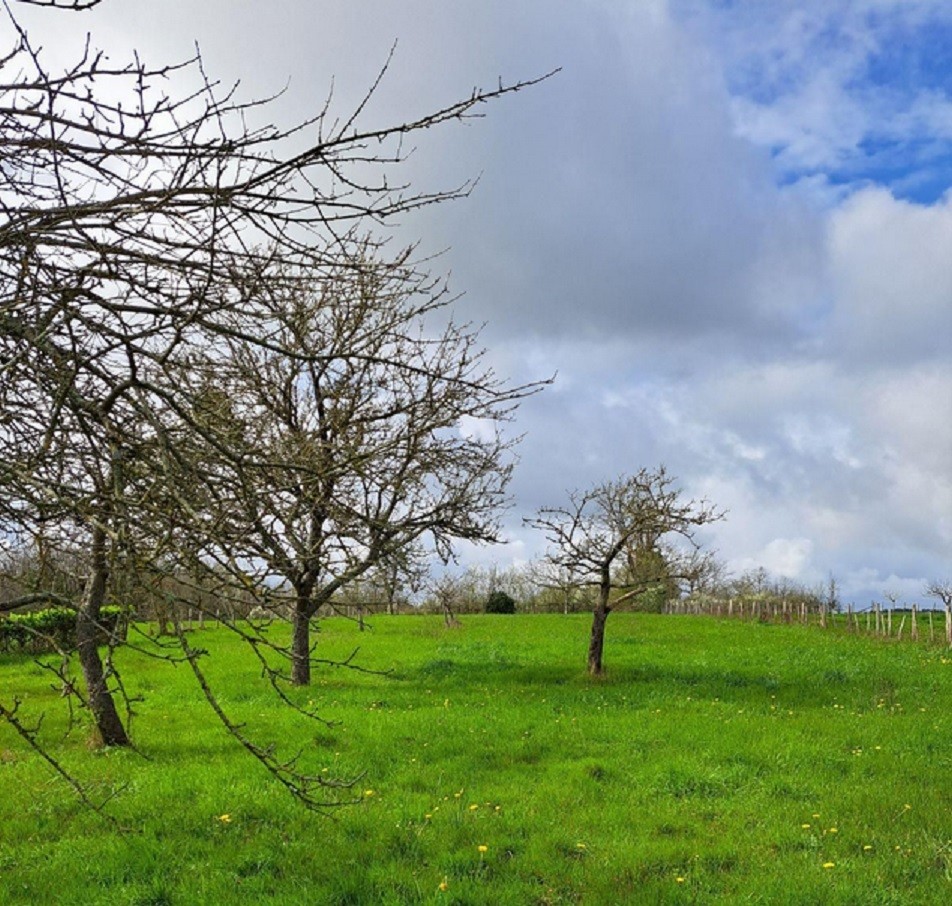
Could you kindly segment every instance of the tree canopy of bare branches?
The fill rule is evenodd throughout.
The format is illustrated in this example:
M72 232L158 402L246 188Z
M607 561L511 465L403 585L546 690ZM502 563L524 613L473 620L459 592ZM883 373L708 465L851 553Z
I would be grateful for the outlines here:
M373 568L424 540L446 559L455 539L493 542L511 470L510 446L501 429L519 400L541 385L509 387L484 363L476 332L464 325L436 323L448 302L443 284L367 258L347 263L318 283L272 300L269 346L253 345L229 338L222 356L190 359L179 379L195 405L189 421L202 427L194 459L203 463L205 479L197 490L200 509L190 534L179 534L202 561L216 563L221 574L236 571L263 592L263 607L290 612L293 621L292 682L302 686L310 681L309 622L319 609Z

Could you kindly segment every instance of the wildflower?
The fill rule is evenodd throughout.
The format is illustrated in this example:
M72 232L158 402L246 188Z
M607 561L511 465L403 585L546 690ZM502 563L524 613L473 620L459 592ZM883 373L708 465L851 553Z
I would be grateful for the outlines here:
M428 820L432 818L432 814L430 813L426 813L424 816L425 820Z
M477 849L480 854L485 854L488 850L488 846L483 844L477 845Z
M685 882L685 878L681 876L677 876L679 877L676 877L676 882L680 884Z
M834 827L830 827L828 831L829 833L834 834L838 833L838 828Z
M872 845L867 844L863 846L863 850L865 851L869 851L873 849Z
M223 824L229 824L232 820L232 816L226 813L218 816L218 820Z
M442 892L448 891L448 882L446 878L444 878L439 885L438 889Z
M474 811L478 809L478 804L473 804L469 805L469 811Z
M808 823L804 823L800 825L802 829L808 829L812 826Z
M584 850L587 849L587 848L586 844L582 842L578 842L575 847L580 850Z
M364 791L364 795L367 799L375 795L375 791L372 789L368 789Z
M823 863L823 868L826 869L830 869L834 868L836 863L832 862Z

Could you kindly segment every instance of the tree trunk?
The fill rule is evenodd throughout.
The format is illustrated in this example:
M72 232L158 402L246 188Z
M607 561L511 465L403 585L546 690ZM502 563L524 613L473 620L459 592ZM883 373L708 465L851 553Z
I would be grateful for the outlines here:
M91 547L91 573L77 614L76 637L79 659L84 677L90 709L103 744L109 746L127 746L130 742L108 687L102 662L98 650L100 635L99 623L101 610L105 597L108 574L105 531L97 525L93 532Z
M310 647L309 635L310 627L310 616L308 610L308 602L299 597L293 613L292 624L292 665L291 680L293 685L302 686L309 685L311 680Z
M593 619L588 656L588 672L592 675L599 675L603 672L602 661L604 642L605 626L610 610L608 603L608 596L610 587L603 584L599 593L599 599L593 614Z
M460 621L454 615L448 601L444 600L441 603L441 608L443 613L445 626L447 628L459 628L461 625Z

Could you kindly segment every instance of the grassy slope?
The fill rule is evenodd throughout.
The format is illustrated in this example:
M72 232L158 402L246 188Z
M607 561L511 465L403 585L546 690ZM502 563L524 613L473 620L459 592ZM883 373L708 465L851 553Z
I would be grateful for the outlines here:
M4 727L0 729L0 902L109 904L334 903L635 903L742 902L823 904L946 903L952 899L952 661L944 650L878 642L798 627L617 614L608 621L607 677L595 682L581 672L589 621L583 616L465 617L462 630L445 631L437 618L375 618L372 631L360 636L352 624L329 620L321 632L321 653L341 655L360 643L362 664L393 670L388 677L325 669L306 693L340 724L330 729L307 723L277 706L233 641L220 631L195 633L214 652L205 667L224 691L223 702L263 740L277 740L288 754L303 746L308 765L336 776L366 772L358 788L364 802L327 819L304 812L219 730L186 671L124 655L125 679L146 697L133 730L147 761L130 752L89 753L79 732L62 741L61 708L48 680L28 659L0 661L0 700L21 693L26 714L48 712L43 731L58 756L101 793L127 783L109 811L140 832L121 836L79 805L66 787Z

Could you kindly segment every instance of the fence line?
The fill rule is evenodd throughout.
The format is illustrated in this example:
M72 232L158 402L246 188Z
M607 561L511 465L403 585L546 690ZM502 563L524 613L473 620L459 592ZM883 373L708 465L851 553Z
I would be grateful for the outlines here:
M856 610L851 603L842 611L832 611L825 605L808 607L806 602L781 599L716 599L688 598L670 602L665 609L665 613L700 615L729 619L765 622L796 623L843 630L856 634L863 634L899 641L926 641L932 645L936 642L935 609L927 609L927 632L920 632L923 615L915 603L907 608L884 607L880 602L872 602L868 608ZM945 644L952 648L952 608L945 607L943 611Z

